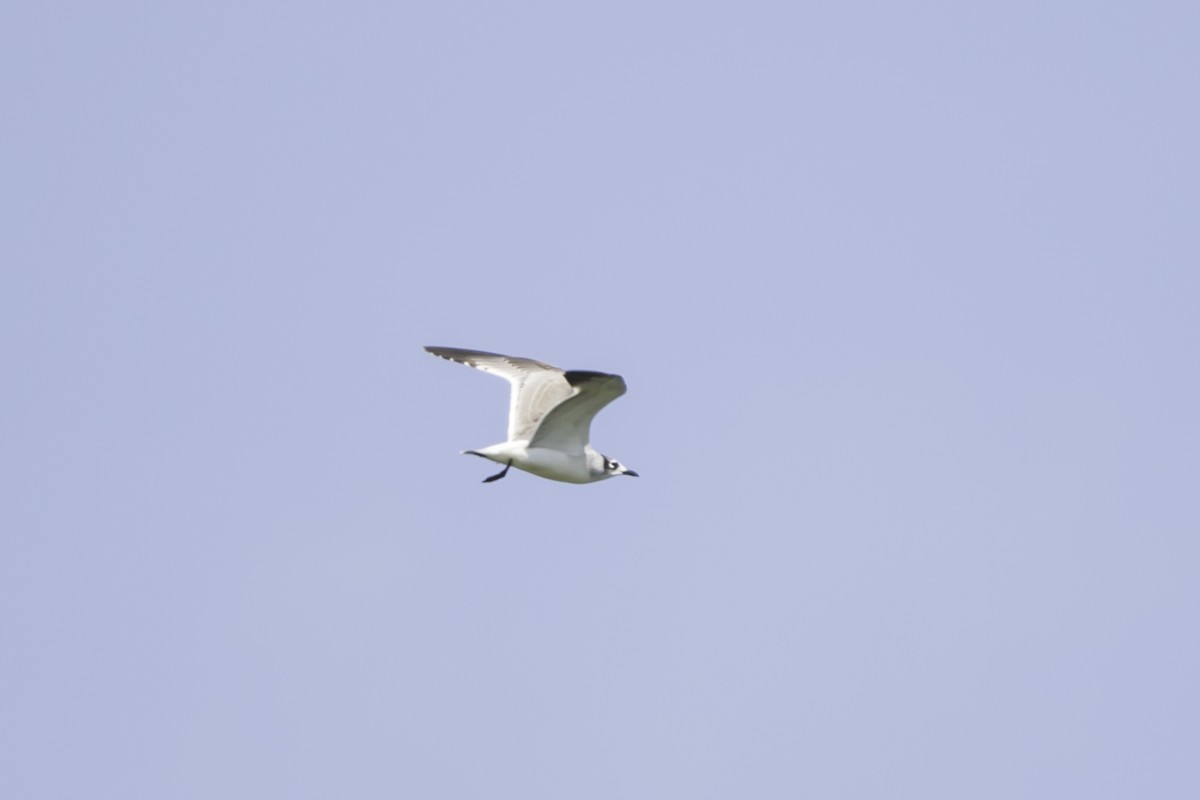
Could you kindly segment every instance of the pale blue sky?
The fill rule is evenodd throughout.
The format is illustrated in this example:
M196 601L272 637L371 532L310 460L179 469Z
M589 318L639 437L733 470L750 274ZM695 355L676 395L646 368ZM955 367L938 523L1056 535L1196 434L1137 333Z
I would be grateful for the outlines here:
M1200 543L1200 211L1199 8L1193 3L915 3L10 3L0 15L0 80L3 84L0 465L0 796L18 798L485 798L603 800L614 798L1193 798L1200 795ZM422 344L475 347L625 375L630 391L597 418L593 443L643 476L580 487L519 474L482 486L493 466L457 453L504 437L505 384L424 355Z

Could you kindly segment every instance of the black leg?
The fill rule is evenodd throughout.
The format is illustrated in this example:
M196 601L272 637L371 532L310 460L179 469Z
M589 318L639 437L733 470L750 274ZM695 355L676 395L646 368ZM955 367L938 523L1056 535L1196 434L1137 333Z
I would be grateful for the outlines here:
M510 459L502 471L483 480L484 483L492 482L504 478L512 464L512 460Z

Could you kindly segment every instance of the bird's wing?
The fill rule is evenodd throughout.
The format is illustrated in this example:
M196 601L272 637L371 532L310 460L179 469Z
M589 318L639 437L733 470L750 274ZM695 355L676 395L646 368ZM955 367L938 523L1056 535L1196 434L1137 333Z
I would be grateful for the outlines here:
M570 452L582 452L590 440L590 424L597 413L608 404L626 392L626 385L622 376L588 371L568 371L564 373L565 382L572 388L572 394L560 402L545 415L530 442L530 447L544 447Z
M480 351L446 347L428 346L424 349L433 355L473 367L508 380L512 387L508 421L508 440L530 439L547 413L573 392L562 369L535 360Z

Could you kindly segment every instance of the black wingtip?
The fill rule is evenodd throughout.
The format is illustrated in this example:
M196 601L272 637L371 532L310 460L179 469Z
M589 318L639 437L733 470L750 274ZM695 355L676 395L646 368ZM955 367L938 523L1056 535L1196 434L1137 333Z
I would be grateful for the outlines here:
M505 358L508 357L501 354L486 351L455 347L445 346L423 346L425 351L437 356L445 358L451 357L470 356L481 356Z
M582 370L568 370L563 375L571 386L575 386L595 380L609 379L616 376L602 372Z

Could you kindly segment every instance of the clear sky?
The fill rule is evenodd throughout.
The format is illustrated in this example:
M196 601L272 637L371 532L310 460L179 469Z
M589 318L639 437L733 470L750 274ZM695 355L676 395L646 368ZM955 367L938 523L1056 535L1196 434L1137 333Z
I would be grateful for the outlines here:
M1200 148L1200 6L1193 2L855 2L17 3L0 12L0 248L0 796L15 798L413 798L551 800L782 798L1192 798L1200 796ZM593 444L642 474L581 487L519 474L482 486L495 466L458 453L503 439L507 388L500 380L425 355L425 343L484 349L624 375L630 390L596 419Z

